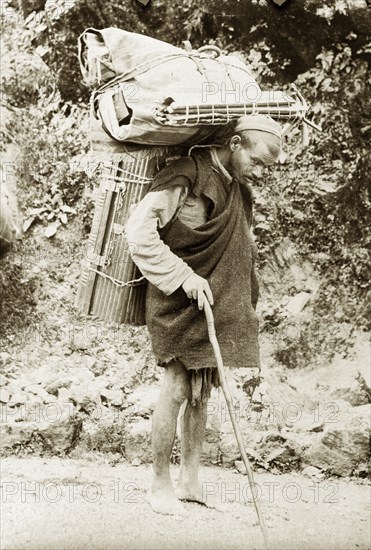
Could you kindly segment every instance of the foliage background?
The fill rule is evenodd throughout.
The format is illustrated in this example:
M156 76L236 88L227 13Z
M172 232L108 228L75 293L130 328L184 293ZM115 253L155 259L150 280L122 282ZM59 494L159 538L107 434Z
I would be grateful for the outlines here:
M4 66L2 81L2 105L14 114L2 129L4 143L18 145L21 155L17 167L21 181L21 213L24 232L21 246L29 246L36 227L42 227L44 240L51 239L51 247L59 245L52 240L57 231L60 239L72 223L77 224L82 240L88 235L92 211L90 195L95 183L81 171L71 169L71 161L88 150L87 111L89 92L82 84L77 59L77 38L85 28L114 26L145 34L179 45L189 39L195 48L210 43L244 56L262 87L285 88L294 81L311 106L310 117L324 129L322 133L312 133L309 147L303 150L295 133L288 137L286 161L267 175L263 185L256 190L256 234L260 250L260 266L264 266L278 245L287 238L298 245L303 260L309 258L321 275L321 285L315 304L315 313L324 325L335 317L365 330L371 314L366 305L370 302L369 221L371 161L369 151L371 132L371 96L369 70L371 55L370 34L370 11L365 1L329 0L288 1L280 9L270 1L238 0L204 1L152 0L147 7L134 0L104 2L100 0L13 0L3 3L2 15ZM20 296L19 311L24 305L24 291L12 296L11 309L2 310L6 326L14 325L14 309ZM12 269L8 259L3 269ZM31 300L30 313L35 308Z

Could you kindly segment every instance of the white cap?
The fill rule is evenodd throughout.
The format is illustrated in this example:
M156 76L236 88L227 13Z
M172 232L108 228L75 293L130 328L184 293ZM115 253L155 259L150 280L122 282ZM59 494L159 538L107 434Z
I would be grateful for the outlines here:
M234 132L237 133L246 130L256 130L261 131L275 135L282 140L282 129L281 125L268 115L256 114L251 115L244 115L238 119Z

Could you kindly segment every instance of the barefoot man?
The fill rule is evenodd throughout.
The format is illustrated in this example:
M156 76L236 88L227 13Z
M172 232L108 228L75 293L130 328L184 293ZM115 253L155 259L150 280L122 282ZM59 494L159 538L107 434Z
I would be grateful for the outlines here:
M209 342L203 307L205 298L212 305L220 347L226 366L233 368L246 367L259 370L258 322L255 310L258 297L258 285L254 269L256 250L251 236L252 198L249 183L261 176L263 167L277 161L281 146L281 126L271 118L263 115L247 115L238 120L231 136L222 147L194 148L190 156L174 161L158 173L148 193L136 207L126 225L126 237L132 252L132 258L149 282L146 300L146 321L157 363L164 368L164 379L152 421L152 444L154 479L148 500L154 511L165 514L183 514L185 510L180 500L197 501L215 507L204 498L198 472L206 422L206 407L212 386L219 386L213 350ZM180 407L187 401L181 421L181 465L178 485L175 491L170 480L169 466Z

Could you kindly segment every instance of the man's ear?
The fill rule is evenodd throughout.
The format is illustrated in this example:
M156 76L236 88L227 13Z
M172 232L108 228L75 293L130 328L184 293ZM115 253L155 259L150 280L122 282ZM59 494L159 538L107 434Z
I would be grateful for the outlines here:
M241 143L241 138L239 135L235 135L231 138L230 143L230 147L232 151L236 150Z

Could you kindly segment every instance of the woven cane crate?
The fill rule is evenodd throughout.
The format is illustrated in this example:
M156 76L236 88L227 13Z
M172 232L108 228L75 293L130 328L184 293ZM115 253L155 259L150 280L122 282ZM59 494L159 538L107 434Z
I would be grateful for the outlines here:
M124 228L132 207L144 197L154 176L165 163L166 156L169 156L169 149L157 147L148 147L135 151L116 153L100 164L100 183L96 198L95 207L89 239L85 248L81 274L75 304L80 313L93 315L104 321L115 323L126 323L136 325L145 325L145 303L146 281L131 259L130 247L135 247L135 243L126 243Z

